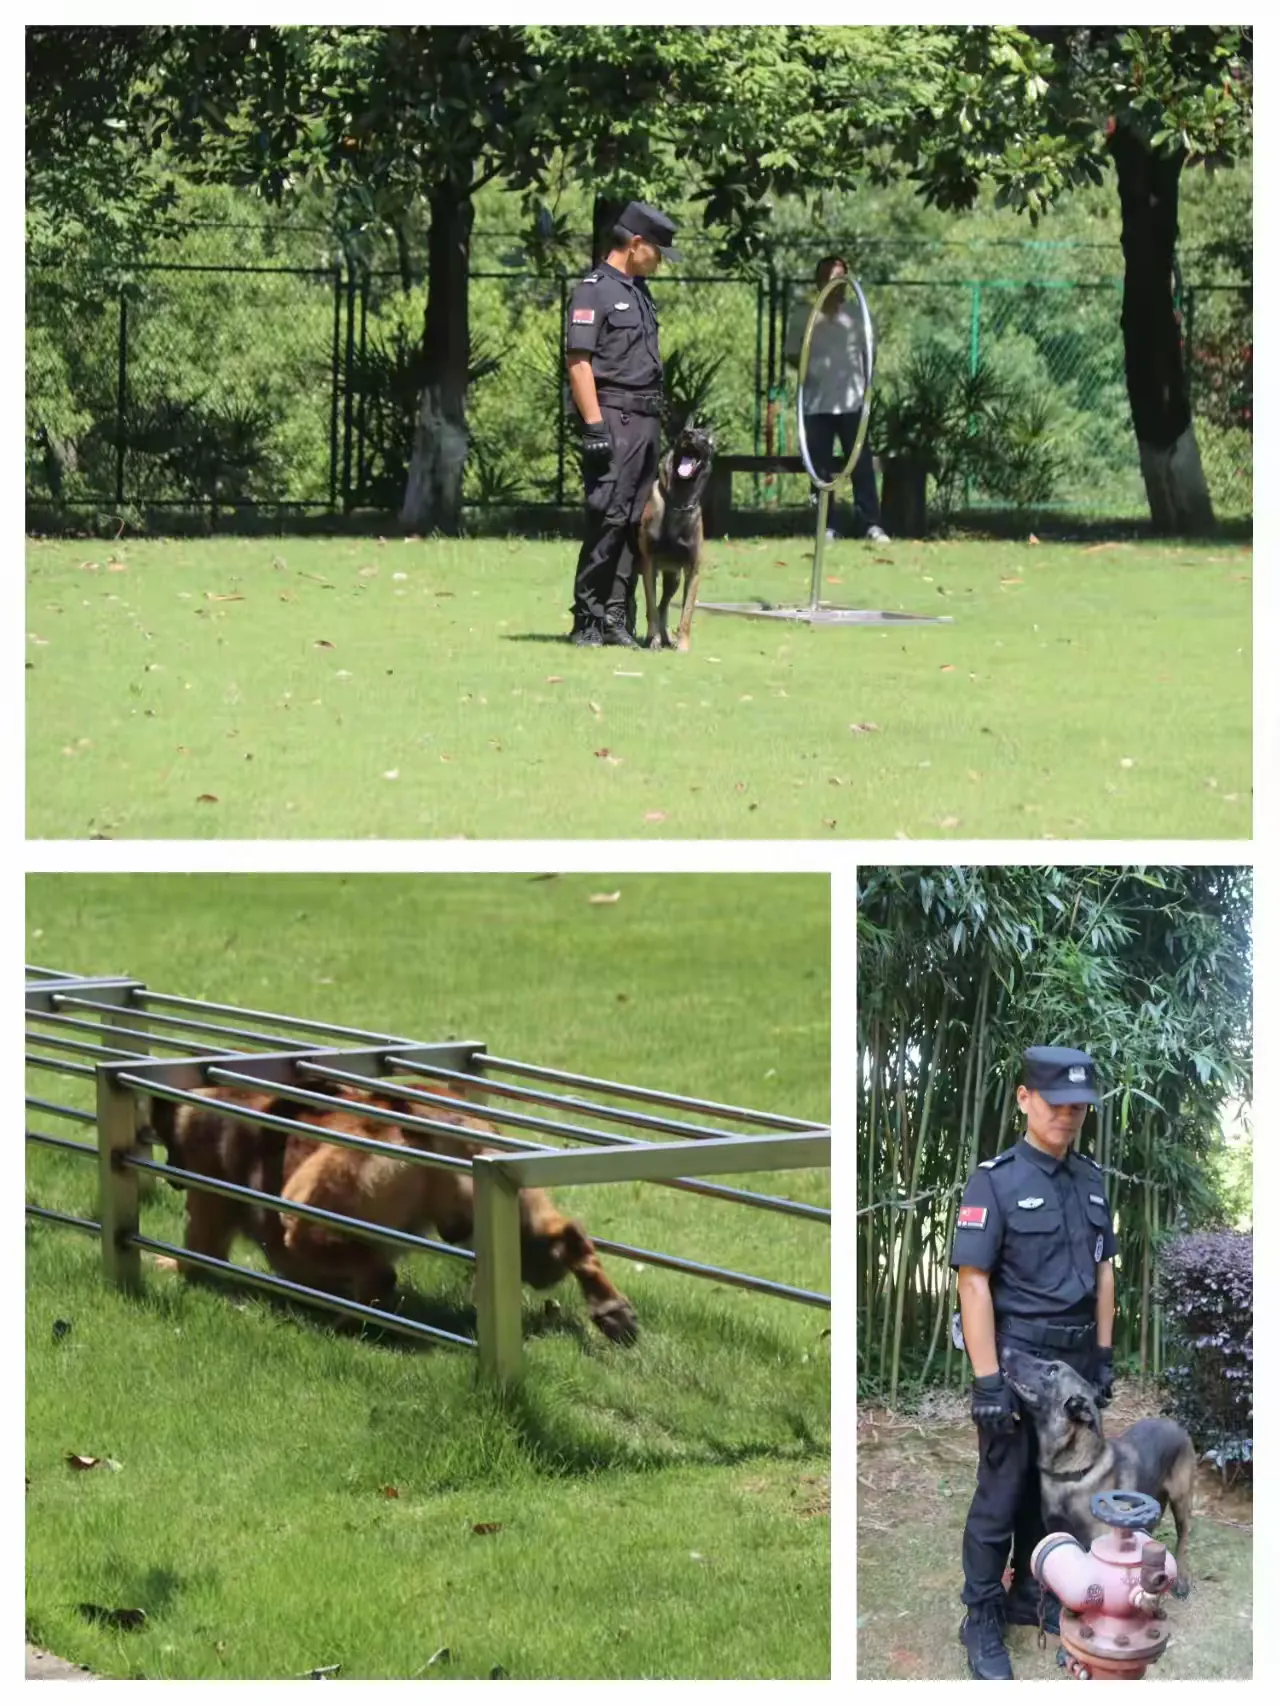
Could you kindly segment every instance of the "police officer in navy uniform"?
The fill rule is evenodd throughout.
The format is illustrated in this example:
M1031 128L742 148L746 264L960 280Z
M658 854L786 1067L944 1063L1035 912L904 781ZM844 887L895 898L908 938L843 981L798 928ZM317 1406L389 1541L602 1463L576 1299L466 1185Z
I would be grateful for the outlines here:
M586 529L575 578L572 641L577 644L635 646L634 619L639 524L658 469L663 392L656 309L646 282L662 261L681 258L670 245L676 229L667 215L644 203L629 202L614 228L610 253L575 289L569 306L566 353L570 393L582 422L582 450L586 500Z
M979 1459L976 1489L962 1536L966 1616L959 1630L973 1677L984 1680L1013 1679L1002 1631L1006 1623L1038 1624L1040 1592L1030 1572L1030 1553L1044 1533L1034 1431L1000 1369L1000 1350L1007 1345L1046 1360L1065 1361L1097 1386L1100 1404L1111 1401L1115 1237L1100 1165L1074 1151L1089 1107L1099 1105L1093 1059L1076 1049L1036 1047L1026 1050L1016 1099L1028 1123L1024 1138L980 1166L967 1182L957 1220L950 1263L958 1272L962 1337L974 1370L970 1410L978 1429ZM1045 1629L1058 1633L1058 1603L1046 1594ZM1006 1595L1002 1579L1012 1550L1012 1584Z

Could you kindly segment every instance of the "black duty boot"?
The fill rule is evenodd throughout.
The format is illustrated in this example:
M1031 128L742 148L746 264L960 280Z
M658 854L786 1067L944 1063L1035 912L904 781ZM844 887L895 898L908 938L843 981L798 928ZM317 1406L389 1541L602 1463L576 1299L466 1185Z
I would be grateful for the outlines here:
M1032 1578L1016 1578L1006 1597L1005 1621L1011 1625L1040 1627L1041 1586ZM1060 1634L1060 1601L1050 1590L1044 1589L1044 1630L1055 1637Z
M625 613L621 612L615 614L611 612L606 616L603 635L603 643L607 646L619 646L634 649L642 649L639 642L629 630L626 624Z
M960 1626L959 1637L966 1650L971 1677L981 1680L1013 1680L1013 1673L1003 1634L1003 1607L997 1604L983 1606L969 1611Z
M592 623L580 624L576 622L568 638L571 644L577 646L599 646L603 644L603 638L601 630L598 624Z

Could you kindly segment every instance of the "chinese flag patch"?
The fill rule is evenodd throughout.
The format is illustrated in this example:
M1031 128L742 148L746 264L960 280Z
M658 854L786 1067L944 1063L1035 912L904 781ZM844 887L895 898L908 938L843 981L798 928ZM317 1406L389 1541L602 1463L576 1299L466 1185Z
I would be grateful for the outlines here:
M589 325L594 323L595 315L595 310L590 308L574 308L572 312L572 323Z
M957 1228L969 1228L982 1229L985 1225L988 1210L982 1206L963 1206L958 1210Z

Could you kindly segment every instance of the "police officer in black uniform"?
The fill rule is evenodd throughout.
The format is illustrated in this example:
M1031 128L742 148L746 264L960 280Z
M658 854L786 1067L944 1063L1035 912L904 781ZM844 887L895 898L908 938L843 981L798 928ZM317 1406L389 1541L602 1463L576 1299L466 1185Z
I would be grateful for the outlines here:
M583 425L582 451L586 497L586 530L575 577L572 641L577 644L639 646L634 634L635 584L639 522L657 474L663 397L657 313L646 282L662 261L681 258L670 245L676 229L669 217L647 204L632 202L626 206L613 232L613 245L606 259L584 278L572 295L566 332L566 355L570 392Z
M970 1410L978 1429L979 1459L977 1485L962 1537L966 1616L960 1630L971 1673L978 1680L1013 1679L1002 1627L1039 1622L1040 1592L1030 1572L1030 1554L1044 1533L1034 1431L1000 1369L999 1351L1007 1344L1039 1358L1066 1362L1098 1387L1100 1404L1111 1401L1113 1380L1111 1343L1114 1302L1112 1217L1099 1164L1074 1151L1089 1105L1098 1106L1094 1061L1075 1049L1038 1047L1026 1050L1016 1099L1028 1122L1024 1138L979 1167L967 1182L957 1220L950 1264L958 1270L962 1337L975 1372ZM1058 1604L1046 1593L1044 1627L1058 1633ZM1012 1586L1006 1596L1002 1579L1012 1549Z

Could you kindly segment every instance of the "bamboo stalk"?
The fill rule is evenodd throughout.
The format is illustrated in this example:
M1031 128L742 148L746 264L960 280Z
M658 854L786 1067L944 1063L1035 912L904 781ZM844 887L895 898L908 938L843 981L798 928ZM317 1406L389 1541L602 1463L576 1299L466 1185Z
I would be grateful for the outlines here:
M923 1061L924 1085L919 1124L911 1165L908 1199L915 1195L932 1112L937 1060L942 1052L950 1004L950 994L944 994L933 1042L927 1064ZM913 1220L909 1210L903 1218L890 1379L889 1402L891 1407L895 1404L899 1380L906 1278L910 1251Z

